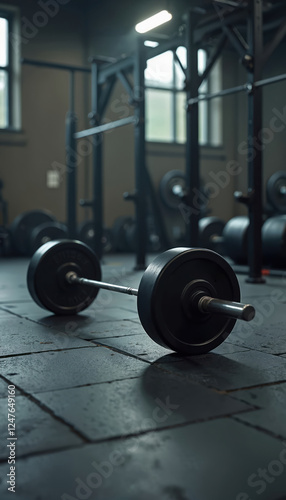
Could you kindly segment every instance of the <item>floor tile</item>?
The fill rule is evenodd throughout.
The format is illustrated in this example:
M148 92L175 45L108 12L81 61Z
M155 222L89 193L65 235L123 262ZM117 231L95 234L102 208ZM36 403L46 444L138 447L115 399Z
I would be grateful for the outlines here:
M9 410L7 403L0 406L0 434L1 436L0 459L7 461L9 454L8 444L13 442L14 437L16 437L16 448L17 460L20 456L33 453L58 449L68 447L73 447L77 445L83 444L84 441L79 437L67 426L57 420L52 416L26 397L17 395L15 399L15 412L11 414L15 416L15 420L10 418L11 422L8 422L8 414ZM10 424L9 431L16 434L9 436L8 427ZM12 439L7 440L8 436Z
M21 499L28 495L29 500L72 500L82 498L94 500L168 500L172 499L189 500L252 500L256 498L263 500L272 500L285 499L286 488L285 477L285 465L286 448L280 441L230 419L219 419L214 421L201 423L149 433L136 438L124 439L97 444L87 445L82 448L39 456L17 461L17 492L13 498ZM0 487L1 496L5 500L7 464L1 464L0 469L2 483ZM259 477L261 470L266 470L267 480Z
M178 377L150 366L140 378L65 390L38 394L37 398L52 410L57 415L71 424L88 438L92 440L97 440L133 434L152 429L163 428L178 424L208 419L224 415L234 414L252 409L251 405L244 404L234 404L234 399L211 390L182 380Z
M181 361L184 357L174 352L159 345L150 338L146 332L138 335L120 336L107 336L102 341L104 344L115 348L131 354L137 357L153 362L157 360L161 357L170 354L167 359L169 362ZM243 351L248 350L243 347L224 342L224 343L213 351L222 354ZM141 328L144 332L143 327Z
M1 319L1 357L11 355L60 349L64 349L87 346L89 343L81 339L75 337L70 334L70 323L66 320L62 333L52 328L48 328L26 319L10 315L12 317Z
M254 388L242 391L237 391L231 394L231 396L259 407L260 409L255 412L255 416L250 413L246 413L237 417L243 421L271 432L275 435L286 437L286 383L272 385Z
M258 301L258 298L252 302L256 309L256 317L249 323L238 321L235 326L228 339L231 342L246 347L264 352L268 352L272 354L279 354L286 353L285 326L285 304L275 303L268 298Z
M14 314L10 314L6 312L8 318L13 318L15 314L26 319L27 318L38 324L50 327L61 332L66 333L72 337L78 337L84 339L94 339L108 337L112 335L118 336L123 335L129 335L142 333L142 326L138 323L136 315L131 313L131 319L114 320L114 310L112 317L105 315L96 315L88 309L78 315L66 316L56 316L40 308L35 304L30 302L27 307L27 303L15 303L11 310ZM125 311L122 315L129 316L128 312Z
M4 380L0 378L0 398L6 398L7 400L8 391L8 387L9 383L8 383ZM3 404L5 403L1 403L1 405Z
M0 373L27 392L43 392L51 390L116 380L132 377L140 376L147 366L145 362L115 352L105 347L94 347L81 348L55 352L50 352L5 358L0 361Z
M176 363L171 363L167 364L163 359L159 359L155 362L157 366L160 366L179 375L184 378L207 386L216 388L220 390L227 390L243 388L273 382L286 380L286 361L284 358L251 350L250 351L238 352L222 355L211 353L201 356L187 358L183 361Z

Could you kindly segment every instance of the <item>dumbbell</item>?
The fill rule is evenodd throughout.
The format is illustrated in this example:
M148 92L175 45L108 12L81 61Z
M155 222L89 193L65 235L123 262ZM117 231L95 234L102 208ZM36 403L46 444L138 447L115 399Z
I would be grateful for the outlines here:
M137 307L140 320L144 329L153 340L162 346L186 355L207 353L223 342L231 332L237 319L250 321L256 313L252 305L240 303L240 290L237 278L231 267L219 254L207 249L177 248L170 249L157 256L144 272L138 289L101 282L101 267L96 254L84 243L72 240L63 240L58 242L49 242L38 249L32 258L27 272L27 283L31 296L38 305L58 315L70 315L85 310L97 296L100 288L131 295L137 296Z

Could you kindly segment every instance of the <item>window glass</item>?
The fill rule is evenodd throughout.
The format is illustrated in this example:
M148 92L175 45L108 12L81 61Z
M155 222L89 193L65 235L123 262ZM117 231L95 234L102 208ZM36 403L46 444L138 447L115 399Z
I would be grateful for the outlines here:
M152 141L173 142L172 111L173 107L172 102L172 91L164 91L152 89L146 89L146 140Z
M145 72L146 94L146 139L150 141L163 141L183 143L186 141L186 95L184 91L185 87L185 74L183 68L186 68L187 58L187 51L185 47L181 46L176 49L177 59L172 50L168 51L148 60ZM222 106L220 98L209 101L201 101L198 106L199 110L199 144L204 145L220 145L222 141ZM221 68L218 61L210 73L210 77L202 82L198 93L207 93L221 89ZM201 75L206 68L207 60L207 52L202 49L198 49L198 71ZM159 88L171 90L168 92ZM157 88L152 90L152 86Z
M165 87L169 88L173 86L173 53L170 51L168 51L148 60L147 61L147 66L145 70L145 80L147 85Z
M185 92L178 92L176 95L176 132L177 142L180 143L184 143L186 139L186 108L185 110L186 102L186 96Z
M0 70L0 128L4 128L8 127L8 76L6 71L2 70Z
M4 67L8 65L8 23L7 19L3 18L0 17L0 66Z

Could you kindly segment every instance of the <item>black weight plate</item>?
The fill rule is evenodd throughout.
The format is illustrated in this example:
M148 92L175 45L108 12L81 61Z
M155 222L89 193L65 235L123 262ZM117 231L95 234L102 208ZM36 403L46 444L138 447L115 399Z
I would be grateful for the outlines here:
M156 257L146 270L140 283L138 294L138 312L142 325L150 337L158 344L186 355L207 353L223 342L232 330L236 320L221 315L203 314L188 314L183 306L182 293L195 280L205 280L213 291L207 293L222 299L234 301L240 301L240 291L238 282L235 274L227 262L219 255L213 251L204 249L174 248L167 251Z
M174 192L179 191L180 187L184 190L186 186L186 179L185 175L182 171L178 170L171 170L164 175L161 180L159 186L159 193L162 201L167 208L173 209L177 210L179 206L182 201L180 197Z
M62 240L49 242L40 247L36 252L32 258L28 269L27 278L28 289L35 302L42 307L58 315L73 315L83 310L89 306L97 296L99 288L75 284L68 284L65 279L66 272L75 271L80 277L84 277L93 280L101 281L101 271L100 264L96 255L88 246L81 242L73 240Z
M156 225L154 217L152 215L148 215L146 220L147 228L147 252L157 252L161 251L162 246Z
M19 254L24 255L29 255L30 247L30 235L34 228L46 222L52 222L56 221L55 217L49 213L43 210L33 210L21 214L15 218L10 227L12 242L15 249Z
M262 238L263 258L263 262L268 265L275 267L286 267L286 216L278 216L267 219L263 225L262 230Z
M158 252L161 246L159 237L155 227L154 221L152 216L147 216L146 223L147 244L146 247L147 252ZM125 225L125 236L127 244L128 251L132 252L136 252L136 223L134 219L133 221Z
M11 244L11 236L9 230L3 226L0 226L0 256L7 256L11 255L12 251Z
M277 213L286 213L286 171L279 171L275 173L268 179L266 189L267 199Z
M225 223L222 219L214 216L208 216L210 217L205 217L199 220L199 246L203 248L207 248L213 250L218 251L218 253L222 253L218 249L222 249L222 245L217 242L215 238L217 237L221 237L224 229Z
M92 220L88 220L81 223L78 227L77 235L79 240L83 242L92 248L94 248L94 241L95 235L94 224ZM102 247L103 253L107 253L112 251L113 247L112 236L112 231L109 229L104 227L103 230L102 243Z
M135 219L129 217L125 217L127 218L122 218L122 222L118 221L117 231L115 231L116 248L120 251L127 252L136 252L136 224ZM146 223L147 244L146 248L147 252L156 252L160 251L161 245L160 239L157 231L155 225L154 220L152 216L147 216Z
M113 246L113 236L112 229L107 227L104 227L103 232L102 241L103 253L106 254L112 252L114 247Z
M136 228L136 223L134 219L129 219L131 220L126 221L123 226L123 229L125 233L126 249L125 251L130 252L135 252L136 250L136 233L137 235Z
M68 232L67 227L63 224L56 222L48 222L41 224L32 230L30 238L30 255L33 255L39 247L48 242L55 240L66 239Z
M114 222L112 230L114 246L115 251L122 252L126 252L130 251L130 241L127 241L126 236L126 229L134 227L134 218L127 216L120 216Z
M244 216L237 216L228 221L224 228L223 232L224 246L225 250L225 254L232 259L235 263L243 264L247 262L248 248L248 233L249 221L248 217Z

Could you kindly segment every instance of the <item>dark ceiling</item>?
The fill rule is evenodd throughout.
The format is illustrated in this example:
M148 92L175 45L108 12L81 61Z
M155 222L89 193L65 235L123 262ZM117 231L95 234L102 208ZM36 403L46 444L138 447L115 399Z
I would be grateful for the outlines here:
M142 1L126 0L70 0L66 7L75 8L80 11L85 12L88 16L92 13L91 17L94 23L94 27L99 35L112 36L128 34L134 28L135 24L163 9L168 9L173 15L173 20L160 28L156 29L157 31L169 34L176 30L182 22L182 17L190 8L197 12L198 18L204 21L204 19L215 14L216 10L222 9L227 12L247 6L250 0L154 0L146 0ZM282 10L286 11L286 0L263 0L265 15L266 20L269 16L272 21L280 16Z

